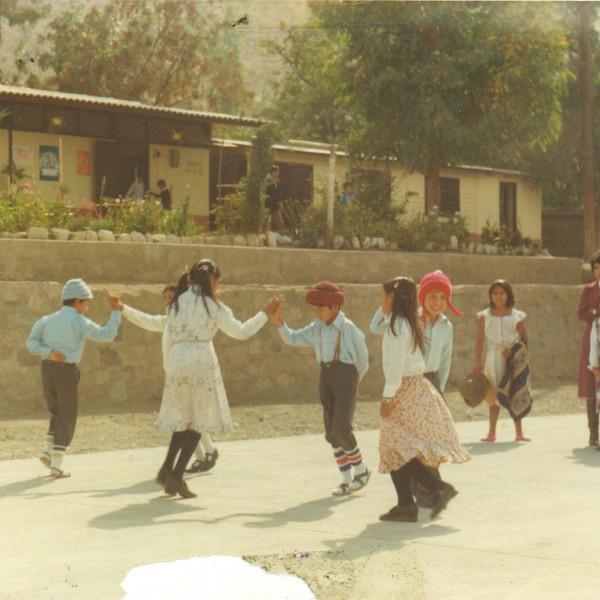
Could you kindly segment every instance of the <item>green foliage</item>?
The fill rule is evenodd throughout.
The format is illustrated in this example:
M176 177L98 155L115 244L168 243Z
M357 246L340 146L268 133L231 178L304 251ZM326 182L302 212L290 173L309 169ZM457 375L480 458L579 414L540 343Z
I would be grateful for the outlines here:
M482 228L481 235L481 243L484 244L496 246L501 252L508 253L515 251L520 254L534 254L538 248L531 238L522 236L521 232L516 228L512 231L508 231L506 227L502 226L492 225L486 221L486 226Z
M243 231L244 227L244 221L243 216L246 203L245 194L241 191L228 195L223 198L211 209L210 213L213 218L217 228L217 232L222 234L229 233L238 233Z
M220 21L219 12L212 9L211 3L188 0L109 0L93 4L81 1L72 2L51 21L38 43L44 49L35 67L22 75L22 81L32 87L140 101L151 105L189 107L214 111L237 111L245 105L246 97L236 45L236 39Z
M13 233L27 230L31 226L38 225L42 227L46 227L48 222L45 206L37 194L34 193L29 184L25 183L11 188L0 194L0 230Z
M399 249L409 251L423 251L427 250L438 251L447 250L451 245L451 237L456 237L458 244L463 246L467 243L469 236L465 218L459 215L448 217L441 217L434 211L429 215L416 215L406 220L400 220L394 233L390 238L398 243Z
M249 157L249 172L243 183L244 201L242 208L243 231L254 233L259 232L262 227L264 211L264 194L266 178L273 163L273 155L272 146L279 136L278 128L271 123L260 128L257 132L253 142Z
M189 196L187 196L181 208L169 211L164 214L161 226L161 230L165 233L180 236L193 236L200 232L200 227L196 221L189 216Z
M61 198L44 201L44 206L46 213L46 227L55 228L71 229L74 223L73 219L72 206L63 199Z

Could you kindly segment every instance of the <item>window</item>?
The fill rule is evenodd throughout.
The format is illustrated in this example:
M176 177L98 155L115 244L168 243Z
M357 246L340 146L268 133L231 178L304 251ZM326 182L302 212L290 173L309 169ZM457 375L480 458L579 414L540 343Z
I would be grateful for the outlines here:
M505 227L510 233L516 229L517 195L517 184L508 182L500 182L500 194L499 211L500 209L499 222L501 227Z
M440 198L439 213L443 215L452 215L460 211L460 180L457 178L452 178L440 177Z

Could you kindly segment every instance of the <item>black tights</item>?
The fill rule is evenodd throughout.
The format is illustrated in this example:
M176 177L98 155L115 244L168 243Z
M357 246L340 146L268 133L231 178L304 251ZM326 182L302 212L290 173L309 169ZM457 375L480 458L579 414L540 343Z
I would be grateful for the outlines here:
M596 410L596 398L586 398L586 404L588 421L588 425L590 433L590 440L598 440L599 424L599 416Z
M171 472L173 478L180 481L183 479L183 475L189 461L200 439L200 433L193 430L188 430L181 432L173 432L165 461L162 468ZM178 453L179 455L176 465L175 463Z
M415 458L401 468L390 473L393 482L397 493L399 506L405 506L414 504L414 500L410 482L412 478L417 481L432 493L436 492L443 489L444 485L442 481L434 476L419 460Z

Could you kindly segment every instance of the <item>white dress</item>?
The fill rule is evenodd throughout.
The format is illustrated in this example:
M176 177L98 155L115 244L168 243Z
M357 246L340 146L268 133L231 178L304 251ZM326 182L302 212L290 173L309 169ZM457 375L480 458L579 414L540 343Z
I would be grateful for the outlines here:
M497 388L506 370L506 359L502 354L503 350L510 347L519 341L519 334L516 326L526 318L526 313L512 308L510 315L500 316L495 316L491 314L491 309L488 308L477 313L477 317L484 317L485 335L485 351L484 372L495 390Z
M190 429L200 432L227 433L232 430L232 422L226 394L218 361L212 341L219 329L234 339L245 340L255 334L269 319L262 310L243 324L235 318L230 308L205 297L208 312L201 297L190 289L179 297L177 315L174 309L169 309L163 335L163 352L165 371L165 386L159 415L156 424L158 431L172 432Z

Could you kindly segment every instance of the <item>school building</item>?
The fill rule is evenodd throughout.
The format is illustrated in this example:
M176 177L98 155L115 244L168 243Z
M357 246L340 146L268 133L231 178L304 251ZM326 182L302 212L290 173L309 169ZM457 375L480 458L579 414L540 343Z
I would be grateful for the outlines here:
M61 185L68 186L70 199L98 202L100 198L123 196L137 176L142 176L146 189L157 192L156 181L164 178L171 192L175 209L189 197L189 211L200 223L209 224L209 210L220 198L236 189L241 178L247 173L250 142L214 138L213 125L257 127L264 122L254 118L147 105L131 101L0 85L0 109L7 113L0 123L0 192L14 182L15 169L25 174L29 183L44 197L56 197ZM324 203L333 172L337 196L346 180L355 182L364 177L388 186L393 203L405 204L408 214L425 214L436 204L441 215L460 212L472 233L478 233L487 224L518 228L523 235L538 240L542 237L542 193L533 186L523 172L473 166L441 170L440 199L426 199L424 175L411 173L394 163L387 169L381 164L374 163L355 165L346 153L320 144L289 142L274 145L274 163L280 166L283 198Z

